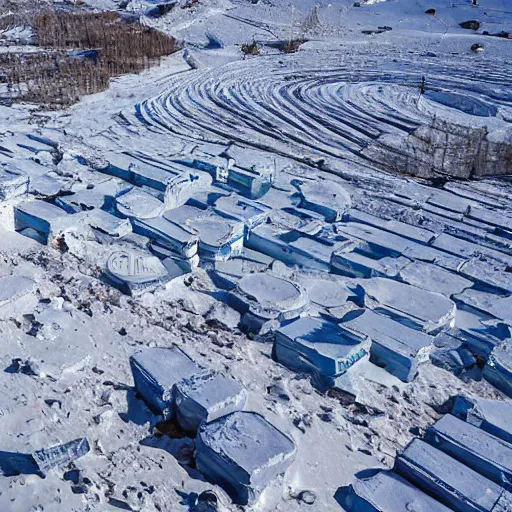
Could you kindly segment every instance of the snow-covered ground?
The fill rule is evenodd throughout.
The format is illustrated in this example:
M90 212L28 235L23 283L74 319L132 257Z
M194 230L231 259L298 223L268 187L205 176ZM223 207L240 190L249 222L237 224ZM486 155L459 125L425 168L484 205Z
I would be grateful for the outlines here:
M0 106L0 169L29 175L28 196L16 194L0 203L0 281L7 276L23 276L32 281L24 296L0 283L0 329L2 344L0 383L1 451L26 454L86 436L91 452L74 462L51 470L46 478L33 474L0 477L0 510L16 511L198 511L183 496L214 488L224 509L262 511L343 510L333 497L339 487L351 484L361 469L392 467L396 453L448 411L442 405L457 394L506 400L505 395L480 377L485 362L460 349L471 361L459 377L427 361L419 366L418 375L409 383L366 361L347 386L356 397L337 391L319 392L306 374L297 373L272 360L272 334L251 337L238 330L239 313L227 306L207 264L139 296L126 296L104 281L106 262L113 251L121 249L149 254L146 235L108 236L93 227L84 201L81 214L63 214L63 237L44 246L15 232L14 208L24 201L63 202L81 193L125 186L103 172L118 152L139 163L141 154L156 167L172 160L220 156L227 148L238 166L264 168L269 160L281 170L268 193L257 199L272 209L268 225L290 228L291 209L301 236L320 222L324 239L338 244L343 236L370 258L350 262L353 269L375 264L370 279L383 275L455 300L457 314L442 328L452 336L510 347L511 318L507 300L512 291L512 212L510 180L493 177L512 172L510 153L512 138L512 40L486 35L512 31L512 7L504 0L479 0L477 8L465 0L388 0L373 2L294 0L200 0L188 8L183 1L162 18L148 15L155 2L132 0L124 10L141 14L144 23L177 36L184 48L147 72L116 78L106 92L89 96L64 111L45 111L33 105ZM175 438L155 432L156 419L135 391L128 358L140 347L168 347L175 343L199 364L241 381L248 393L245 409L259 413L292 439L298 449L290 468L249 507L235 506L220 487L207 482L194 465L194 439L187 437ZM369 276L337 276L318 270L324 258L312 249L309 254L317 267L285 265L273 256L271 274L302 284L313 297L313 281L325 279L342 294ZM314 192L316 187L323 192L340 186L349 197L345 210ZM297 37L307 40L294 55L281 53L271 44ZM10 27L0 34L11 46L32 35L25 27ZM109 0L86 0L93 9L117 9L120 3ZM257 40L261 55L244 57L240 46ZM365 308L377 309L389 299L385 286L380 299L366 299ZM158 200L168 199L157 186L135 184ZM446 173L458 177L493 175L470 182L445 181ZM337 315L313 303L309 315ZM297 185L314 191L298 204ZM477 31L459 27L467 20L481 21ZM321 217L329 206L337 210L334 222ZM389 260L410 270L394 275ZM470 50L476 42L484 46L481 53ZM427 317L435 308L435 301L422 313ZM435 346L446 347L442 332ZM339 299L325 290L326 300Z

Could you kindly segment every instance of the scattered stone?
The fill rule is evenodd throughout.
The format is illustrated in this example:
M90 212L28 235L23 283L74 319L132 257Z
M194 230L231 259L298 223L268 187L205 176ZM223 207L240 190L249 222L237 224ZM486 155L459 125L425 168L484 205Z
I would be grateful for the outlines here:
M478 20L468 20L470 21L461 22L460 25L462 28L476 31L477 30L480 28L481 24Z

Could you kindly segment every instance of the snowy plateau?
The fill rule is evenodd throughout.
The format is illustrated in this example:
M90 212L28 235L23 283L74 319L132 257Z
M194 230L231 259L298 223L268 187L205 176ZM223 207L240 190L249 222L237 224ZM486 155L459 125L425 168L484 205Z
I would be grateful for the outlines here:
M512 0L0 0L0 512L285 512L314 511L367 512L512 512Z

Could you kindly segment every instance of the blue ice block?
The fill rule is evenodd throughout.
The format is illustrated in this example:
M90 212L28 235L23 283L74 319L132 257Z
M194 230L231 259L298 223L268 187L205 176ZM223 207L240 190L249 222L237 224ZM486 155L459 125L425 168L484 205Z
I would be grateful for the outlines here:
M499 501L504 489L448 455L419 439L414 439L396 459L394 470L422 490L454 510L461 512L492 512Z
M268 484L287 469L294 457L296 449L293 441L258 414L251 412L236 412L210 423L204 424L199 428L196 440L197 454L197 467L208 480L223 487L237 504L250 504Z
M237 190L239 194L250 199L258 199L264 196L271 187L274 178L274 174L273 170L257 170L248 168L244 168L235 165L235 166L228 168L226 184Z
M215 261L225 260L238 255L242 252L244 240L244 225L242 221L225 219L216 215L208 215L198 218L189 220L186 224L191 229L196 232L199 239L199 254L202 259Z
M22 196L27 194L29 189L29 177L13 170L5 169L0 168L0 200L8 200L13 198Z
M90 448L87 438L80 438L73 441L60 445L45 449L37 450L31 453L8 452L0 451L0 473L6 476L13 476L23 474L37 474L45 478L51 469L58 466L64 466L88 453Z
M457 396L454 401L453 405L452 414L469 423L509 443L512 443L512 401L508 400L496 400L480 398L471 398L464 396Z
M355 249L349 252L343 250L333 253L331 261L331 272L338 273L346 276L358 278L381 277L397 278L400 272L410 263L409 259L402 257L395 258L386 256L378 259L369 257Z
M508 396L512 398L512 348L511 346L512 340L509 339L501 345L497 346L493 349L485 366L483 372L484 378Z
M456 308L454 302L441 294L427 291L412 285L407 285L391 279L377 277L372 279L360 280L358 282L366 306L407 326L416 329L435 334L453 323L455 316Z
M336 222L352 207L352 201L350 195L342 185L336 182L329 180L322 179L317 181L303 180L293 180L292 183L298 190L297 195L300 207L322 214L327 222Z
M394 220L383 219L356 209L351 209L346 213L347 218L351 221L369 225L374 227L394 234L421 244L428 245L434 240L436 236L434 232Z
M117 196L115 200L115 205L117 213L121 216L126 218L147 219L157 217L163 213L165 207L164 203L152 195L140 189L134 187L134 188L121 195Z
M149 238L160 245L173 251L185 258L190 258L197 254L198 250L198 236L190 230L169 221L162 217L156 217L149 219L132 219L133 231Z
M88 188L80 190L71 195L59 196L56 200L56 204L65 210L69 213L76 213L87 210L96 209L102 209L109 211L113 206L115 197L133 188L129 183L113 178L94 186L94 188Z
M247 397L245 389L241 383L233 379L211 371L204 371L177 383L175 396L177 416L178 421L184 430L195 432L203 422L211 422L223 416L242 409L245 404Z
M510 490L512 481L512 445L492 435L477 427L448 414L427 430L425 438L430 444L443 451L492 481Z
M248 235L247 246L291 265L297 265L301 267L319 270L329 271L332 253L336 248L336 244L330 241L317 237L309 236L296 231L283 230L273 225L263 224L250 231Z
M317 387L326 388L335 386L337 378L342 375L360 361L368 358L370 349L370 340L345 329L336 324L318 318L304 317L282 327L276 331L273 352L274 358L283 365L297 372L304 372L312 374L314 383Z
M245 225L247 230L255 227L263 223L267 220L270 208L263 203L241 198L232 195L227 197L222 197L217 200L215 204L214 210L218 215L235 220L242 221Z
M45 475L54 467L61 465L65 465L85 455L90 451L90 447L87 438L81 438L70 442L46 449L44 449L33 452L33 457L41 472Z
M123 250L125 251L115 251L111 253L106 263L106 267L105 278L114 285L119 288L125 293L133 295L143 292L149 288L163 282L167 281L170 277L166 268L158 258L147 254L134 251Z
M16 231L21 231L26 228L30 228L41 234L46 244L54 226L61 219L66 215L65 211L57 206L43 201L34 201L17 205L14 209L14 213L15 227Z
M472 282L456 273L435 265L418 261L414 261L403 267L400 271L399 276L402 281L429 291L440 293L450 298L454 294L463 292L464 290L473 286Z
M358 479L351 485L347 487L340 487L335 495L336 501L343 507L346 512L453 512L452 510L423 492L395 473L388 471L381 471L372 476Z
M193 360L177 347L170 348L145 348L133 354L130 358L130 364L135 384L137 390L152 410L169 418L174 417L174 386L183 379L190 378L195 374L200 372L200 368Z
M419 365L427 361L433 346L434 338L426 333L409 328L398 322L367 309L363 313L357 312L346 315L340 325L369 337L372 341L370 361L379 366L383 367L390 373L405 382L410 382L416 375Z
M101 171L103 172L118 177L137 186L147 186L161 192L165 191L170 179L177 176L179 173L173 172L169 169L164 169L145 161L124 153L112 153L107 155L109 162L108 166Z
M306 292L299 284L288 279L269 273L257 273L244 276L237 284L228 297L229 305L242 314L242 324L248 331L259 332L265 323L274 320L279 323L296 318L308 308L309 302Z

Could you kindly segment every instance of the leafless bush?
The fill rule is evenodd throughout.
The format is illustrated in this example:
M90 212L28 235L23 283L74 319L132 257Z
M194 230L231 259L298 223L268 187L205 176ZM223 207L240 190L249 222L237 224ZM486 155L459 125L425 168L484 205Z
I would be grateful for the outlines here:
M242 43L241 50L244 54L245 55L259 55L260 51L260 49L258 43L254 40L250 43L243 44Z
M300 38L295 38L297 39L292 39L281 42L279 46L280 51L284 52L285 53L294 53L298 51L300 47L305 41L304 39Z
M33 54L8 54L0 60L0 65L13 99L35 102L49 106L65 106L76 102L81 95L103 91L108 87L110 78L128 73L138 73L158 62L161 57L173 53L177 48L175 39L151 28L145 27L132 19L127 19L114 12L94 13L66 13L49 10L34 16L32 22L38 45L46 50Z

